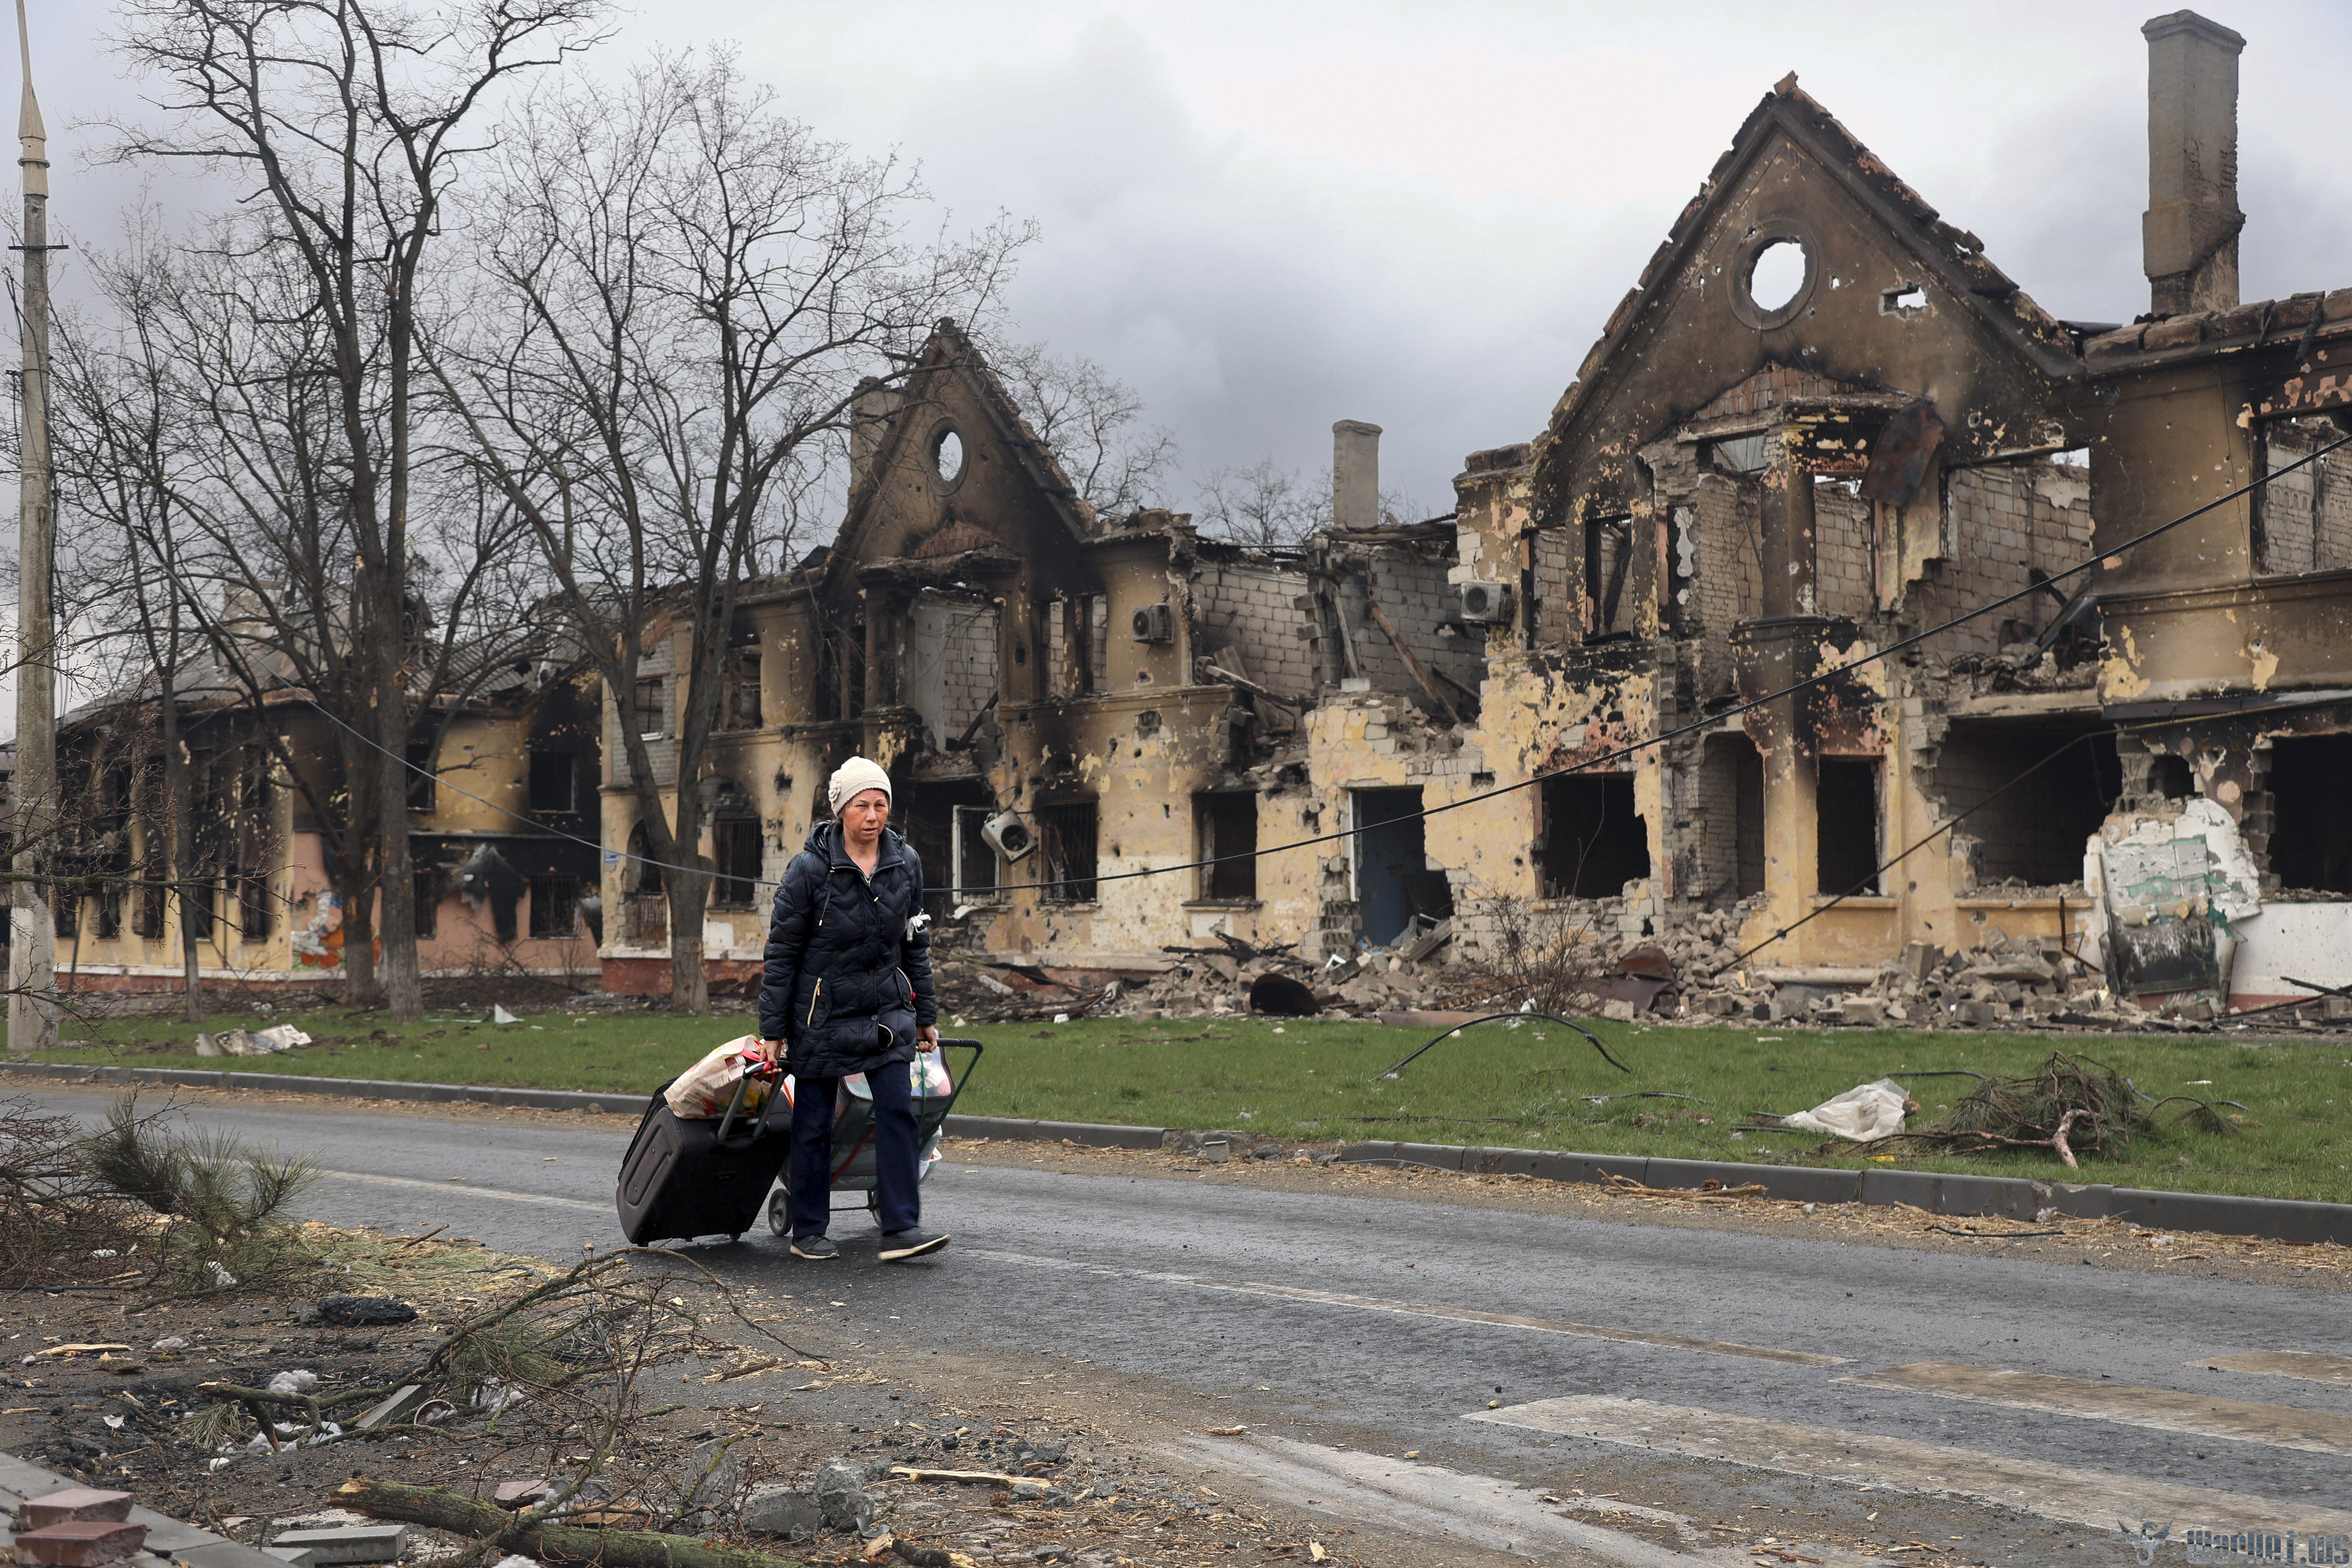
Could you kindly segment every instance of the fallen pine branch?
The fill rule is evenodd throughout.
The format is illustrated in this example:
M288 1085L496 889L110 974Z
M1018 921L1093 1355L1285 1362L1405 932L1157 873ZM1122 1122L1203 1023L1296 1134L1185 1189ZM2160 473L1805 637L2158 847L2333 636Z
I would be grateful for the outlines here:
M494 1542L501 1549L550 1563L595 1563L601 1568L811 1568L803 1560L709 1546L694 1538L645 1531L594 1529L552 1522L530 1511L518 1515L454 1493L362 1477L346 1483L336 1494L347 1505L372 1517L416 1523Z

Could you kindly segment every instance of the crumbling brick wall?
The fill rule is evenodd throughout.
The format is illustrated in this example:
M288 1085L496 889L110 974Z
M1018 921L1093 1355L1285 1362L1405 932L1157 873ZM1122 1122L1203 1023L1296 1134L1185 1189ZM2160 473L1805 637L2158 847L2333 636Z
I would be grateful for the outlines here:
M1582 621L1570 580L1574 533L1568 525L1557 524L1536 529L1531 541L1535 601L1531 606L1537 643L1545 646L1559 646L1579 638Z
M1247 668L1232 671L1279 693L1304 695L1315 689L1314 613L1304 572L1244 563L1203 562L1197 569L1192 586L1193 647L1197 655L1213 658L1226 648L1237 648ZM1358 657L1365 655L1364 639L1358 634Z
M942 616L945 697L941 716L942 742L961 737L998 690L998 609L992 605L948 605Z
M677 673L677 644L670 637L649 637L642 647L638 668L639 681L659 677L662 699L659 737L645 742L657 784L666 788L676 784L677 763L677 733L682 681ZM611 693L606 703L605 756L612 781L625 787L632 783L623 725L635 722L635 692Z
M1934 624L2029 586L2029 567L2053 572L2078 563L2090 549L2093 534L2086 470L2044 458L1957 468L1945 479L1944 560L1935 577L1919 584L1916 609L1921 620ZM2021 621L2036 627L2047 625L2059 609L2054 600L2038 595L2007 615L1980 616L1940 637L1937 650L1945 655L1996 652L2002 645L2003 625ZM2079 585L2071 580L2061 591Z
M1402 550L1372 551L1367 564L1367 593L1424 668L1436 676L1445 699L1459 712L1467 695L1475 697L1485 672L1485 638L1460 631L1456 592L1447 580L1447 561L1428 561ZM1420 693L1420 687L1385 633L1374 623L1354 629L1362 672L1381 689Z
M1871 504L1859 497L1850 481L1822 480L1814 484L1816 561L1816 605L1819 615L1863 619L1872 613L1875 606Z

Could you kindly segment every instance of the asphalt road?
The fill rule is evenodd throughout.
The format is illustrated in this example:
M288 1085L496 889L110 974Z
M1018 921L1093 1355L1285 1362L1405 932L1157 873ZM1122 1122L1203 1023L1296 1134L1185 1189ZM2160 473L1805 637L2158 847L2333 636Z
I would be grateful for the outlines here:
M2038 1513L1916 1498L1903 1503L1908 1526L1964 1543L1948 1562L2130 1563L2095 1494L2111 1479L2116 1516L2200 1507L2200 1492L2235 1494L2242 1518L2161 1521L2294 1528L2299 1516L2352 1507L2352 1362L2309 1361L2300 1376L2209 1368L2204 1362L2262 1352L2352 1356L2341 1297L2183 1275L2134 1273L1694 1229L1447 1206L1427 1202L949 1163L928 1184L927 1219L957 1237L936 1261L891 1268L876 1264L862 1212L840 1215L845 1260L824 1267L844 1329L873 1347L950 1342L1015 1355L1045 1352L1221 1403L1234 1420L1350 1453L1421 1456L1445 1474L1598 1492L1687 1516L1733 1511L1801 1483L1831 1526L1885 1500L1855 1490L1877 1469L1902 1486L1921 1443L2050 1478L2087 1471L2071 1508L2030 1498L2034 1483L1952 1482ZM557 1258L622 1245L609 1205L621 1135L549 1127L210 1104L183 1113L279 1149L312 1152L329 1173L306 1205L313 1218L404 1231L445 1223L495 1247ZM804 1289L812 1271L765 1233L696 1254L709 1268L784 1289ZM45 1103L89 1117L103 1100L51 1093ZM1703 1414L1651 1421L1625 1399Z

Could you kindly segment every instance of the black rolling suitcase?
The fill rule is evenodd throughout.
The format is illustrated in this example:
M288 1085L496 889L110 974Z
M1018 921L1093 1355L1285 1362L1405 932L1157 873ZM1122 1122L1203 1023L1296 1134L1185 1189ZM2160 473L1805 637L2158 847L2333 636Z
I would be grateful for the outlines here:
M759 1223L762 1207L790 1151L789 1115L782 1126L771 1127L768 1116L785 1098L779 1087L772 1091L759 1116L748 1119L738 1115L750 1079L740 1081L725 1117L718 1120L677 1118L656 1089L624 1160L616 1186L616 1205L623 1231L631 1244L646 1245L657 1239L720 1235L737 1237Z

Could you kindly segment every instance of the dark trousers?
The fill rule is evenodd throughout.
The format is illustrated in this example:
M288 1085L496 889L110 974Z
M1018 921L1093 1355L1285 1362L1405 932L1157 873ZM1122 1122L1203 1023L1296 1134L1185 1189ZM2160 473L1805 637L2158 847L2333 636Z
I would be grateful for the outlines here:
M909 1063L892 1062L865 1075L872 1094L880 1225L886 1234L912 1228L919 1223L919 1146L911 1099ZM791 1225L796 1238L824 1235L829 1224L833 1152L832 1135L840 1079L795 1078L790 1159Z

